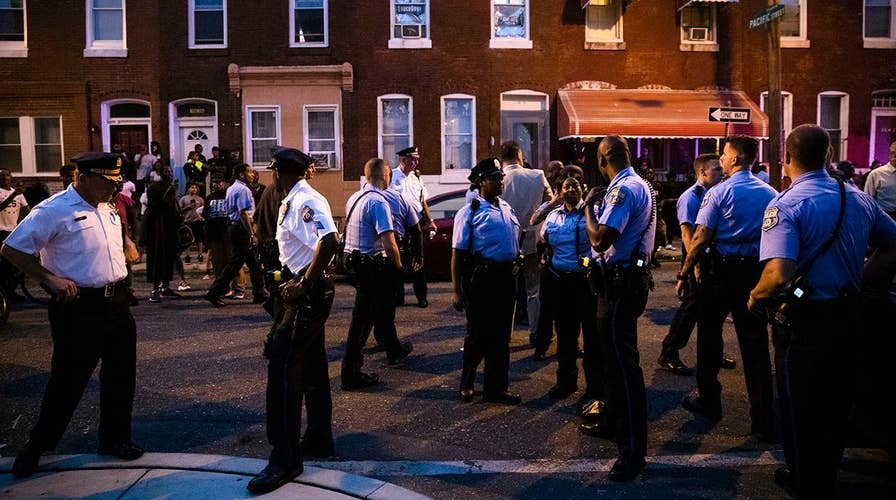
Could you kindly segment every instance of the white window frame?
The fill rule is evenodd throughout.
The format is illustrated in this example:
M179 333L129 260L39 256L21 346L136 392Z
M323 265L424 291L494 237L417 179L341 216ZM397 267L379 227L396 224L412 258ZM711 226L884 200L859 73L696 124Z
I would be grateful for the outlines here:
M126 0L121 0L122 4L122 39L120 42L115 40L111 41L102 41L94 40L94 7L94 0L85 0L86 36L86 46L83 52L83 57L88 58L100 57L119 58L124 58L128 56L127 41L127 27Z
M793 95L790 91L781 90L782 102L783 106L782 113L782 121L781 125L785 139L793 127ZM763 91L760 95L759 102L760 108L763 112L767 112L766 103L769 93L768 91ZM760 147L759 158L764 158L764 153L765 141L761 140L759 142Z
M223 14L223 44L196 44L195 37L195 8L196 0L188 0L188 49L214 49L227 48L228 44L228 7L227 0L222 0Z
M525 26L526 32L525 37L495 37L495 21L496 5L494 0L490 0L490 37L489 48L500 49L533 49L533 44L531 38L531 29L530 6L532 0L523 0L525 3Z
M800 34L797 36L780 36L780 48L810 48L811 44L807 32L807 8L808 0L799 0L800 20Z
M341 123L341 116L339 104L309 104L303 106L303 111L302 115L303 121L302 135L303 137L303 151L310 155L324 153L320 151L312 151L310 145L308 116L309 112L332 112L334 116L334 145L335 151L328 151L325 153L335 153L335 162L329 165L325 170L341 170L342 162L342 150Z
M408 137L409 145L414 145L413 136L413 124L414 120L413 111L413 97L403 94L388 94L377 97L377 124L378 122L377 135L378 157L383 158L383 100L396 100L403 99L408 101ZM391 163L392 159L388 158L384 158ZM391 134L396 136L399 134ZM393 167L398 166L393 164Z
M440 182L449 183L469 183L467 178L470 171L477 161L477 128L476 97L472 95L456 93L440 96L440 133L441 155L441 173ZM447 149L446 145L445 122L445 101L448 99L467 99L472 101L472 114L471 118L472 122L471 163L470 168L447 169L446 164L446 155Z
M613 4L616 8L617 23L615 24L617 35L615 39L589 39L589 14L595 6L590 5L586 6L585 14L586 18L585 23L585 41L584 48L587 50L625 50L623 26L623 19L624 15L622 10L623 0L612 0Z
M824 128L821 124L821 103L822 97L829 96L841 97L840 110L840 129L841 133L839 150L840 156L831 160L834 161L841 161L847 158L849 126L849 94L841 91L825 91L818 94L817 99L817 113L816 124L820 127Z
M866 1L862 0L862 23L861 27L863 38L863 47L874 49L896 49L896 0L890 0L891 13L890 14L890 37L865 37L865 23Z
M23 39L21 42L17 41L0 41L0 58L28 58L28 26L27 5L27 1L23 0L22 10L23 12Z
M301 43L295 41L295 0L288 0L289 18L289 47L294 48L304 48L329 47L329 0L323 0L323 18L324 42L309 42Z
M275 112L276 132L276 144L281 144L282 133L281 128L282 122L281 105L270 105L254 104L245 106L245 116L244 121L245 125L245 150L246 154L244 155L245 163L249 164L252 168L259 168L263 166L262 163L267 166L267 162L261 162L255 163L253 159L252 128L252 112Z
M693 52L719 52L719 47L718 40L719 36L718 29L718 6L715 2L704 5L710 8L711 25L710 30L713 39L704 41L696 40L690 40L686 37L683 25L683 17L684 11L687 7L678 13L679 19L679 25L678 29L680 36L680 51Z
M395 6L396 4L394 0L389 0L390 10L390 38L388 42L388 48L393 49L428 49L432 48L431 30L431 4L430 0L420 0L420 2L425 3L427 36L416 39L394 38L395 28Z
M15 175L33 177L58 177L58 167L55 166L51 171L42 172L38 172L36 161L37 157L36 152L36 136L35 119L54 118L58 120L60 129L60 156L58 165L62 165L67 162L65 160L65 152L63 122L61 115L45 115L43 116L5 116L2 118L18 118L19 124L19 143L22 166L22 171L13 173Z

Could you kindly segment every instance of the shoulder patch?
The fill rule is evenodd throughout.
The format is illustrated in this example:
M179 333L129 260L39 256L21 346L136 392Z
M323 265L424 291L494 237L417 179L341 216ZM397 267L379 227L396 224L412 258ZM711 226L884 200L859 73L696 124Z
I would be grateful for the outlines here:
M779 221L778 214L778 207L770 207L765 210L762 225L762 230L766 231L776 226Z
M285 220L287 214L289 209L289 202L288 202L284 204L281 204L278 221L277 225L282 225Z
M702 198L700 208L704 207L708 204L709 200L710 194L708 191Z
M303 208L302 215L302 219L305 223L309 223L313 220L314 212L310 207L306 206Z
M626 196L624 191L622 191L620 187L615 187L607 193L606 198L606 202L611 205L621 205L624 201Z

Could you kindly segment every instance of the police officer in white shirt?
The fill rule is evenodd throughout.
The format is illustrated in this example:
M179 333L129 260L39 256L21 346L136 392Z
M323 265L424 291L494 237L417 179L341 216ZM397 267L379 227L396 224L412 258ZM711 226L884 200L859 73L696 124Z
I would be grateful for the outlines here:
M325 324L331 309L334 293L333 280L324 271L338 248L337 230L327 200L307 183L314 175L314 159L296 149L278 147L273 150L273 160L269 168L273 169L278 188L287 194L281 203L276 232L282 271L272 271L274 280L282 283L272 297L274 322L265 352L269 360L266 398L267 436L272 448L268 466L246 486L255 494L269 492L292 480L303 472L302 455L329 456L333 455L333 439L331 425L332 406L325 348ZM304 437L300 439L303 397L309 422Z
M420 159L419 149L415 146L410 146L395 153L399 158L399 166L392 170L391 188L395 189L403 193L420 220L420 230L424 232L429 231L431 236L437 231L437 227L431 215L427 201L429 194L419 174L418 170ZM427 285L421 252L419 266L412 266L409 272L412 279L414 292L418 302L417 306L423 308L428 307L427 292ZM402 282L399 305L404 304L404 286Z
M121 183L121 156L108 153L85 153L73 158L80 173L74 185L37 205L7 239L1 253L31 277L47 286L55 294L49 306L50 329L54 345L50 377L44 395L39 416L27 442L18 455L13 466L14 476L27 477L36 471L41 453L55 448L67 426L98 361L102 360L99 435L99 454L131 460L141 457L144 451L131 441L131 418L135 385L136 343L136 326L130 311L125 279L127 275L126 261L136 261L136 249L129 239L123 240L120 221L111 199Z

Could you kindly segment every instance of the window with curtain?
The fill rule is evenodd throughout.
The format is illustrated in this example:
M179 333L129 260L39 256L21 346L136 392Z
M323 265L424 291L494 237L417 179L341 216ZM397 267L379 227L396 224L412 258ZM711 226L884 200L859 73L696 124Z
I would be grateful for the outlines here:
M443 137L443 161L445 169L470 169L475 163L475 99L464 97L450 97L443 99L442 133Z
M275 108L249 108L248 112L250 137L249 144L251 149L250 156L252 165L264 164L268 164L271 158L270 151L271 147L279 144L279 111Z
M528 21L526 0L493 0L494 17L493 36L496 38L528 38Z
M92 10L93 30L93 40L103 42L123 41L124 33L124 0L93 0Z
M681 10L682 40L688 42L715 42L715 13L716 5L709 3L693 3Z
M293 23L291 46L315 45L325 45L327 42L327 0L293 0L293 8L292 25Z
M338 167L337 160L338 147L337 128L337 107L305 107L306 114L305 141L307 145L307 153L315 159L315 163L318 168L333 168Z
M622 33L622 0L608 0L607 4L601 5L594 3L589 4L586 11L586 42L621 42L623 38Z
M221 47L226 46L226 5L225 0L190 0L191 10L191 31L190 38L191 47Z
M381 150L380 154L382 158L390 162L393 166L397 166L397 157L396 152L411 146L411 125L412 121L411 110L411 99L406 97L380 98L380 127L379 125Z
M393 18L393 38L397 39L406 38L416 39L423 38L429 38L428 21L429 0L393 0L394 17Z

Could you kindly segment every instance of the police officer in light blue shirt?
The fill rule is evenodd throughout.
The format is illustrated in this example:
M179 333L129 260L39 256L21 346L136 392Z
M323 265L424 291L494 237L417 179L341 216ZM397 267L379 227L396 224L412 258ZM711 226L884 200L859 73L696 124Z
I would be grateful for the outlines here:
M397 240L403 263L411 272L416 273L421 271L423 263L422 254L422 232L420 226L420 215L410 204L403 191L392 188L381 191L391 210L394 234ZM396 280L395 299L396 305L404 305L404 278L403 274ZM424 307L428 305L420 301L417 306Z
M761 269L758 258L763 209L777 192L751 174L750 170L758 151L758 140L744 136L732 136L726 139L720 163L728 179L710 189L705 195L696 219L696 229L676 286L679 296L685 298L688 293L687 279L695 264L700 261L698 286L697 391L687 396L682 403L687 410L714 419L721 417L721 385L718 380L723 351L722 331L725 319L731 312L741 352L751 416L751 434L761 442L775 441L772 412L773 393L767 328L762 321L745 308L749 292L758 280Z
M749 308L760 315L767 309L772 312L777 381L781 408L786 466L775 471L775 480L794 490L798 498L832 498L836 492L836 478L843 451L843 440L855 388L857 351L877 342L862 316L872 316L888 309L886 294L896 270L896 225L869 196L830 177L824 167L831 146L828 132L814 125L800 125L787 137L784 167L794 182L765 208L762 226L760 257L766 264L762 277L750 294ZM880 330L889 335L892 331L892 315ZM869 303L864 314L859 299L860 289ZM863 269L864 258L869 244L875 250ZM875 294L881 295L884 300L874 303Z
M468 180L478 186L480 195L458 211L454 222L452 268L453 304L457 310L466 310L467 332L464 342L463 365L460 388L460 397L465 403L474 399L474 382L479 363L485 359L484 400L496 403L514 405L521 401L519 395L508 392L509 345L512 328L515 298L515 262L519 256L520 224L511 206L499 197L503 190L503 176L498 158L481 160L472 170Z

